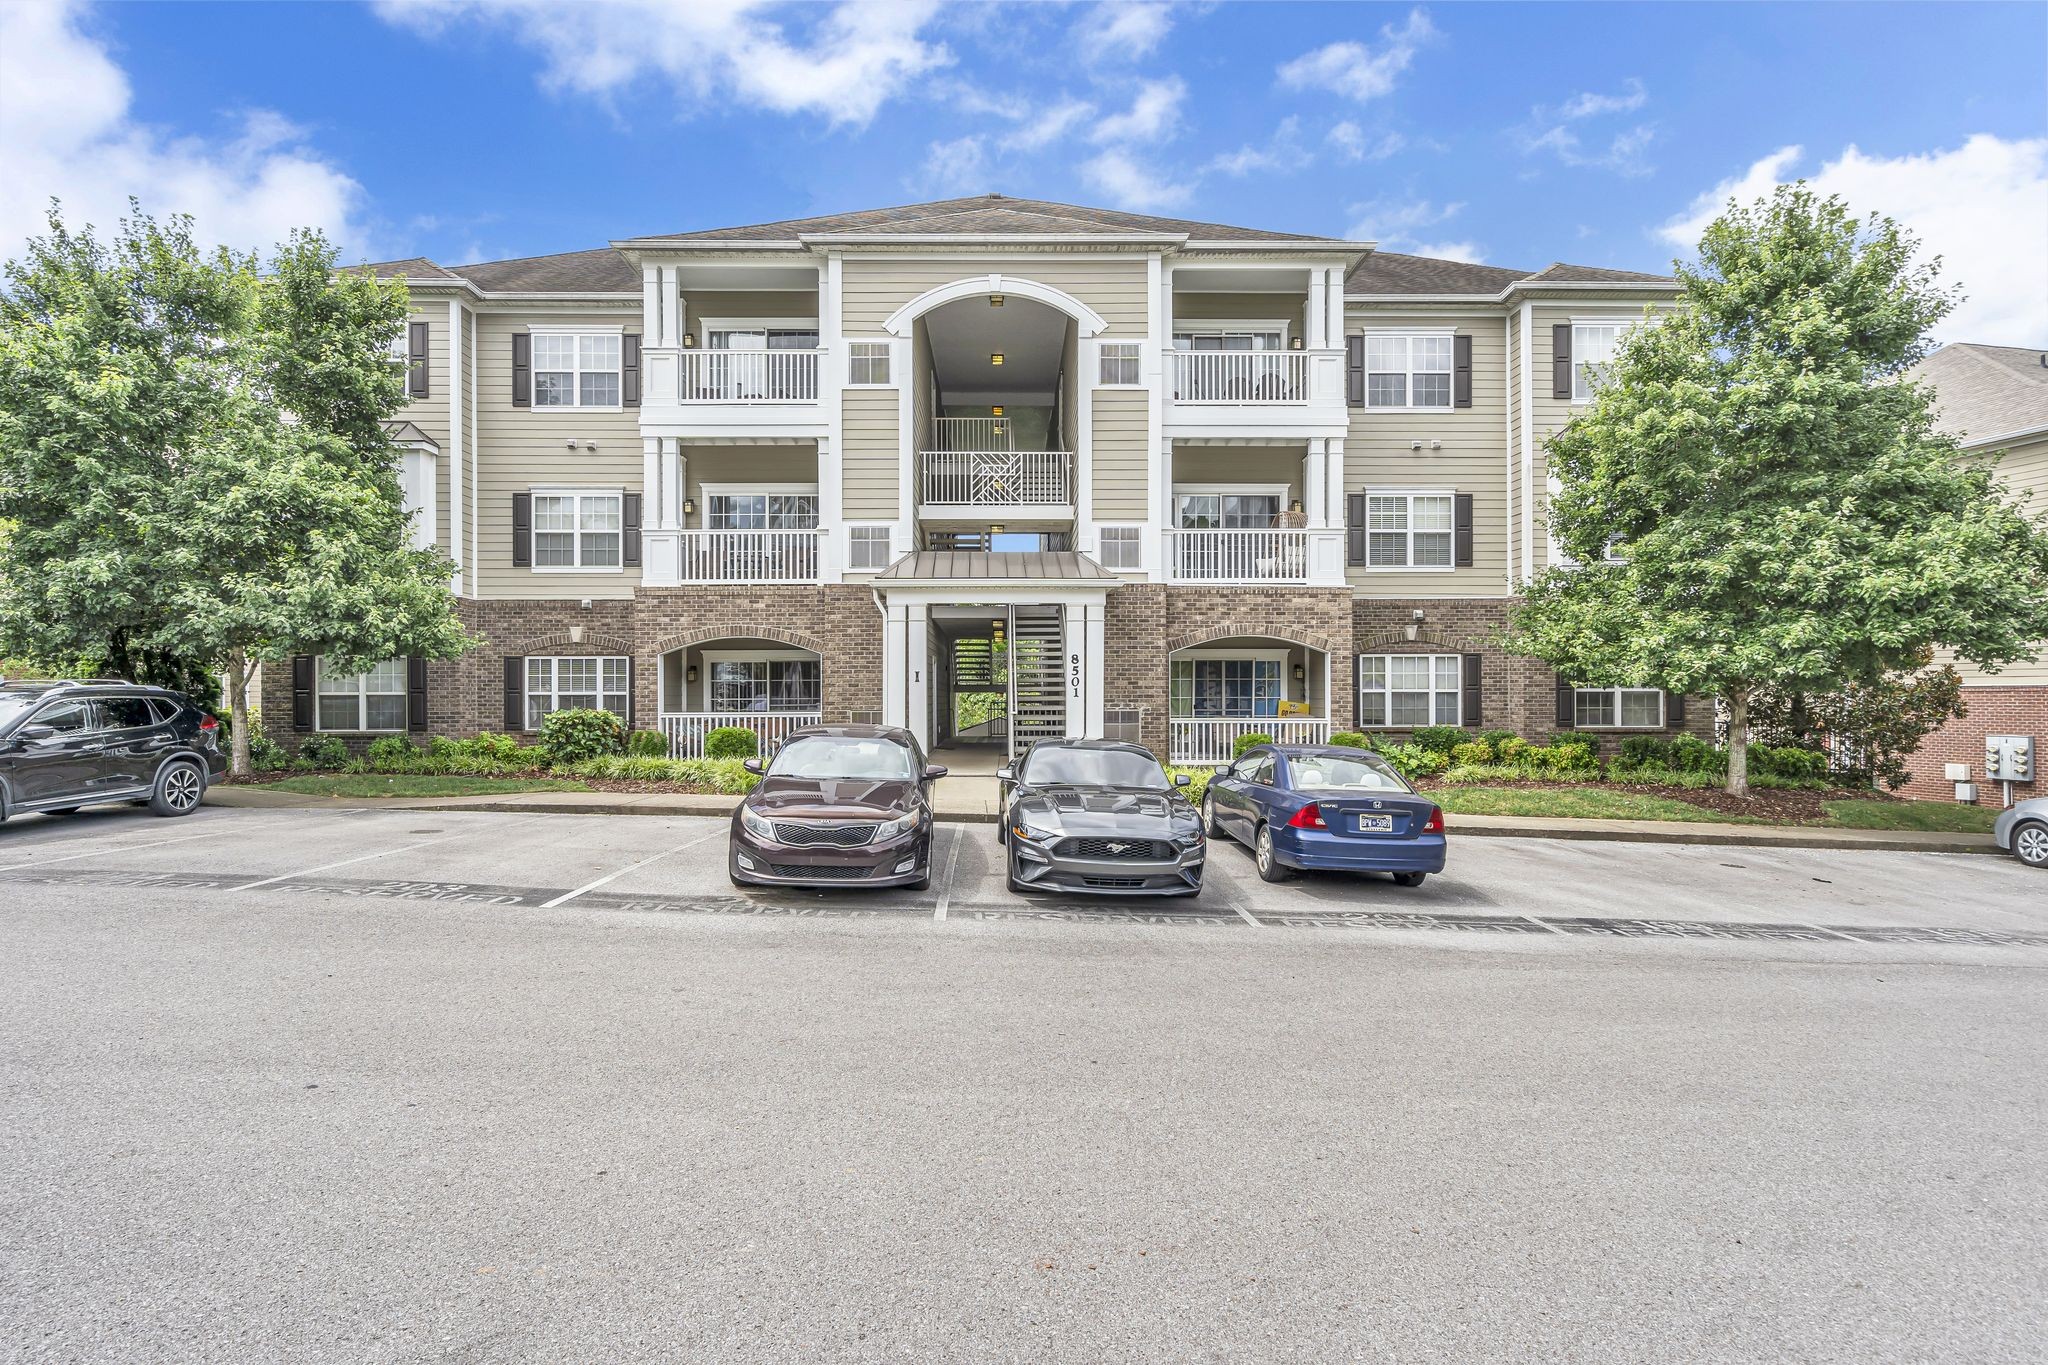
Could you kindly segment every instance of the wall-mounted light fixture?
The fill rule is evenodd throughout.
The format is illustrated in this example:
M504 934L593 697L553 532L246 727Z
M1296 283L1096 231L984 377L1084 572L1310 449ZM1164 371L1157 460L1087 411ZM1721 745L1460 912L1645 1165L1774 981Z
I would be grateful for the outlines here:
M993 536L1003 534L1005 530L1004 524L991 524L988 529L990 535Z
M992 417L1000 418L1005 415L1005 410L1003 405L994 405L990 408Z
M694 348L696 345L696 339L694 333L686 331L683 335L682 340L682 344L684 348Z
M995 293L988 296L989 305L997 308L1004 306L1005 296L999 293Z
M696 512L696 504L694 498L685 498L682 505L682 510L685 516L694 516Z
M1290 503L1289 510L1293 513L1301 513L1303 510L1303 502L1299 499L1293 499Z
M992 353L990 357L990 362L992 366L1001 366L1004 362L1004 354L999 352L997 353Z
M1297 663L1292 666L1292 677L1297 682L1301 682L1305 680L1305 669L1304 665Z
M686 683L695 684L699 678L699 670L697 666L693 664L687 667L686 672Z
M1424 611L1418 608L1411 612L1411 623L1405 627L1405 636L1408 641L1413 642L1418 638L1420 627L1426 619Z
M1298 351L1305 349L1305 338L1297 334L1292 337L1290 343L1290 349Z

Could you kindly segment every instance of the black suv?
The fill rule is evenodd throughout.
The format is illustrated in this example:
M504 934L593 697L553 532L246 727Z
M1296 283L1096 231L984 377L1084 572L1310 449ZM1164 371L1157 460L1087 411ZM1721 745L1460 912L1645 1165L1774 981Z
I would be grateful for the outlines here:
M19 813L69 814L83 806L121 801L149 805L159 816L185 815L198 807L210 782L225 774L227 763L218 745L219 725L215 716L187 696L164 689L109 681L0 683L0 820Z

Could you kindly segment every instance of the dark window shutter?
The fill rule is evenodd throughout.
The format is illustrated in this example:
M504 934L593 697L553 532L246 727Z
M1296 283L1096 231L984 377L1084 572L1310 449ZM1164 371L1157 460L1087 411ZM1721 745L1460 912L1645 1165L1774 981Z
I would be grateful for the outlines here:
M642 494L622 494L622 564L626 566L637 566L641 563L642 531Z
M1483 715L1481 682L1482 674L1482 655L1478 653L1465 653L1462 657L1462 691L1461 724L1470 727L1477 727L1482 723Z
M512 405L518 407L531 406L532 383L531 370L531 334L516 332L511 335L512 357Z
M1366 495L1360 493L1346 495L1346 556L1348 564L1363 565L1367 562Z
M1473 566L1474 496L1467 494L1454 494L1454 563L1456 567L1468 567Z
M1553 371L1553 398L1563 400L1570 400L1573 394L1572 355L1572 325L1565 323L1553 325L1552 367Z
M1365 403L1365 338L1361 335L1347 335L1345 340L1346 360L1346 402L1349 407L1363 407Z
M1454 336L1453 388L1455 408L1468 408L1472 407L1472 354L1473 338L1469 335L1462 334Z
M531 566L532 555L532 495L528 493L513 494L512 505L512 562L515 567Z
M622 339L622 373L621 388L623 405L629 407L641 406L641 337L637 334L625 334Z
M314 724L314 699L313 695L315 656L298 655L291 658L292 698L292 729L297 732L311 731Z
M525 657L508 655L504 657L504 699L503 718L504 730L508 733L521 733L526 727L524 697Z
M1686 723L1686 696L1681 692L1666 691L1665 696L1665 721L1667 728L1680 728Z
M407 390L409 396L415 398L429 397L429 367L428 363L429 323L415 320L408 325L408 357Z
M408 730L417 733L426 732L428 723L427 659L423 656L414 655L407 658Z
M1559 677L1556 683L1556 725L1562 729L1573 729L1576 723L1575 688L1566 678Z

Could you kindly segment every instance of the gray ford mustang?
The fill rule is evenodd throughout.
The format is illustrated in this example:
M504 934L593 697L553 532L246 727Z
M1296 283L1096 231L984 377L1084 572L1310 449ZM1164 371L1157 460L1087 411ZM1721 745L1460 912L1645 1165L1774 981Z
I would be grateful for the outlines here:
M1058 740L1035 743L1017 767L998 771L1007 791L998 835L1007 848L1007 886L1013 891L1047 889L1103 895L1195 895L1199 893L1208 843L1198 813L1177 789L1189 780L1183 775L1170 782L1155 756L1140 745L1110 741Z

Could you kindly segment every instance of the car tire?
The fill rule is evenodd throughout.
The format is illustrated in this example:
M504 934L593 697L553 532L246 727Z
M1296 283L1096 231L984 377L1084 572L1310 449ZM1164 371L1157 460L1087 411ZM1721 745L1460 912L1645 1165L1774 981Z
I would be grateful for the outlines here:
M1261 823L1256 831L1253 850L1256 870L1261 879L1269 883L1278 883L1290 880L1293 874L1277 857L1269 825Z
M206 786L205 774L198 764L189 761L179 760L168 763L159 771L149 804L152 813L167 817L187 815L198 808L203 799Z
M1414 888L1424 884L1427 874L1419 872L1398 872L1392 874L1395 882L1400 886Z
M1213 797L1205 790L1201 808L1201 816L1203 827L1207 835L1212 838L1224 836L1226 832L1222 825L1215 819Z
M2025 821L2015 827L2012 838L2012 853L2024 865L2035 868L2048 868L2048 823L2036 821Z

